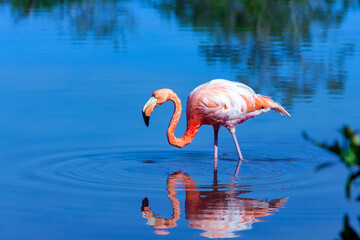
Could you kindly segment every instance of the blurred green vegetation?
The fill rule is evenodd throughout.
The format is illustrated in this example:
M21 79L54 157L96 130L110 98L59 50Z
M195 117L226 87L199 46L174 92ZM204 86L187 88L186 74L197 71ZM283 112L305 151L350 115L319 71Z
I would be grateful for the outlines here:
M346 165L350 172L348 179L346 183L346 195L349 200L351 196L351 187L355 181L360 177L360 140L358 134L351 128L345 125L340 131L340 132L344 140L342 145L337 140L332 144L322 143L311 138L304 132L303 136L305 139L322 148L337 155L342 163ZM333 162L327 162L318 166L317 169L318 170L328 167L334 164ZM357 199L360 200L360 194Z
M340 234L342 240L360 240L360 238L351 226L350 226L349 222L349 218L346 214L343 221L344 223L343 230ZM360 217L359 219L359 224L360 222Z
M351 187L357 178L360 178L360 139L358 134L353 129L348 126L344 126L340 131L340 133L343 137L343 141L342 145L339 141L334 141L334 143L330 144L320 142L310 137L303 131L303 137L317 146L326 150L338 156L341 162L347 167L350 172L345 187L346 191L346 196L349 200L351 197ZM343 222L343 229L340 233L340 239L345 240L360 240L359 236L350 224L348 215L345 214ZM317 171L330 166L334 164L334 162L327 162L319 165L316 169ZM360 194L357 198L358 202L360 199ZM360 224L360 217L357 218Z

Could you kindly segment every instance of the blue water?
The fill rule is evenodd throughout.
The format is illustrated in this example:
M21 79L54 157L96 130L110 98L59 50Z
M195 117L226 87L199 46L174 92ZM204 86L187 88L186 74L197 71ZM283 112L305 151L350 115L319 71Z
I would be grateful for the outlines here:
M342 230L344 214L348 214L353 228L359 233L360 204L345 199L344 186L349 171L340 164L319 172L313 170L321 163L338 160L335 156L315 147L301 137L301 132L305 131L317 139L329 142L340 138L337 131L344 123L359 129L360 77L360 4L356 1L336 2L320 1L257 1L254 7L249 1L218 1L224 4L199 1L98 1L94 0L72 1L30 1L19 0L0 2L0 218L0 239L194 239L214 236L247 239L335 239ZM141 109L154 90L167 87L176 92L185 105L187 95L197 86L216 77L244 82L261 94L271 96L288 110L292 117L284 118L275 113L264 114L237 126L237 137L245 158L237 178L232 177L238 160L237 154L230 134L223 128L219 134L219 169L217 179L213 175L213 129L203 125L192 143L181 150L168 145L165 132L173 110L172 103L163 104L152 113L150 126L146 128L141 115ZM184 113L174 134L181 136L185 130L185 117ZM178 174L193 182L191 187L184 185ZM172 223L166 227L154 228L163 221ZM177 183L169 186L172 178ZM212 230L225 225L223 230ZM178 208L181 215L174 214Z

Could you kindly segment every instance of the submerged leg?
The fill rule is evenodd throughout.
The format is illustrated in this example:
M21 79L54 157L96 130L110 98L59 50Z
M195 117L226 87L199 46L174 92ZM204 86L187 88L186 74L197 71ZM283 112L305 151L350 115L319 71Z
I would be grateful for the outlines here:
M234 176L237 176L239 169L240 168L243 157L241 153L241 151L235 134L235 128L231 128L233 129L230 129L230 131L232 135L237 151L238 155L239 155L239 159Z
M213 126L214 130L214 174L217 174L217 168L218 152L218 135L219 127L215 126Z

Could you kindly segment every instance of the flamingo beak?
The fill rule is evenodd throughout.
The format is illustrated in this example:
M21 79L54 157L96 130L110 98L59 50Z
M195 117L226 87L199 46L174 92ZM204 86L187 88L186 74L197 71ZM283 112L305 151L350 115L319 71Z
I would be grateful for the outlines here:
M157 99L155 97L151 97L147 103L145 104L143 108L142 113L146 127L147 126L149 125L150 114L151 114L153 110L156 105Z

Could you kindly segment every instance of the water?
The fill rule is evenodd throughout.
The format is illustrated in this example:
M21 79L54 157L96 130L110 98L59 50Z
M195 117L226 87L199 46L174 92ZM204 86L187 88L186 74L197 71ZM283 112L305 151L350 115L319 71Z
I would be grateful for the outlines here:
M319 172L313 171L319 164L339 159L313 146L300 136L304 130L318 139L330 142L338 136L337 131L344 123L358 128L360 116L357 106L360 101L359 66L360 14L358 1L221 1L217 2L193 1L27 1L0 1L0 108L2 113L0 120L0 239L141 239L148 238L193 239L208 237L230 237L248 239L335 239L342 230L345 213L350 216L350 225L358 232L359 203L345 200L344 186L348 171L340 164ZM213 174L212 155L213 127L203 126L191 144L180 150L168 145L165 132L173 107L170 102L153 111L149 128L145 127L140 111L154 90L165 87L173 89L183 102L193 88L214 78L224 78L245 83L264 95L270 95L290 112L292 118L284 118L275 113L265 114L237 126L237 136L245 158L238 177L233 177L238 158L231 136L224 128L219 132L219 170L216 178ZM183 116L175 132L178 137L185 132L185 120Z

